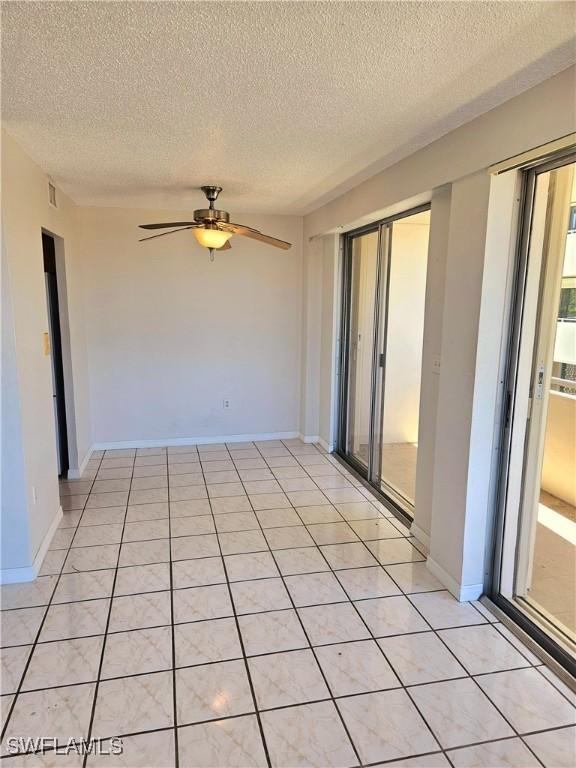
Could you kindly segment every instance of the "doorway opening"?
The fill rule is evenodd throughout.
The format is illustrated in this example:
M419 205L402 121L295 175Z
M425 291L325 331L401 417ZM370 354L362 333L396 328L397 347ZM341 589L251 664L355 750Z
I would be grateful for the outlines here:
M49 329L49 342L52 371L52 386L58 468L59 477L66 477L69 469L69 455L64 372L62 348L62 337L60 317L60 303L59 299L56 248L54 237L46 232L42 232L42 243Z
M337 451L355 470L387 499L393 508L405 516L413 517L418 449L418 429L428 245L430 222L430 206L426 205L348 233L344 237L341 382L339 431Z
M575 669L576 649L576 156L574 152L523 170L523 203L506 390L509 407L502 430L503 455L493 593L493 599L565 666Z

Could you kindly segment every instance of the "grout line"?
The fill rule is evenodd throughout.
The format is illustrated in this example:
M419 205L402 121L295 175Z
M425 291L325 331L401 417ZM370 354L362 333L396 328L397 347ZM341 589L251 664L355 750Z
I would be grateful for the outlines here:
M229 601L231 605L237 634L242 653L243 662L253 702L262 744L267 762L268 768L272 768L271 760L265 736L257 700L246 653L244 642L233 597L226 561L222 553L221 542L216 532L216 538L225 575ZM216 522L211 500L209 497L208 502L211 512L214 528L216 531Z
M87 741L89 744L91 738L102 674L103 663L104 659L107 642L107 636L109 628L113 605L115 588L119 564L122 550L119 544L116 565L114 572L110 597L110 602L107 615L97 675L87 735ZM83 767L87 767L88 753L84 756ZM122 540L126 518L125 512L123 524L121 540ZM134 469L134 462L131 468Z
M438 750L416 753L404 758L395 757L368 763L363 763L364 768L369 768L376 766L392 764L398 762L406 762L413 759L435 755L443 754L445 750L439 749ZM472 747L487 745L502 741L513 741L519 737L512 735L493 739L489 739L448 748L447 751L452 752L462 751ZM173 727L161 727L121 734L116 737L123 739L153 733L159 733L171 731ZM184 724L182 727L187 727L204 724L238 719L252 715L254 713L243 713L241 714L222 717L217 720L207 720ZM523 737L572 729L574 725L564 725L544 730L534 731L523 734ZM3 755L2 760L9 760L14 757L21 757L22 753L15 755ZM290 709L301 705L290 705L279 709ZM46 749L46 754L53 752L54 748ZM450 765L454 765L449 756L445 755L449 761ZM41 754L38 752L29 752L28 755ZM115 738L110 735L102 739Z
M179 763L180 759L179 754L178 717L176 659L175 625L173 575L172 562L172 545L170 507L170 475L169 471L167 475L168 519L169 575L171 630L172 675L173 716L173 728L175 759L175 768L179 768ZM168 454L166 451L166 465L168 470Z
M352 738L347 725L340 711L336 705L327 679L311 641L302 619L297 609L292 595L286 584L285 577L274 555L274 551L270 550L271 556L274 562L286 592L292 605L292 609L300 625L301 629L313 655L318 669L321 674L333 705L335 709L355 755L359 765L361 765L362 761L358 750ZM251 506L253 506L249 496L248 496ZM263 530L261 527L262 535L264 536Z
M369 633L371 639L366 642L376 642L377 646L387 661L386 655L376 640L374 633L372 632L356 606L356 604L364 600L381 599L385 599L390 596L362 598L358 600L352 600L347 590L337 577L339 571L343 571L351 569L358 570L362 568L377 567L386 573L392 582L396 585L399 590L398 596L402 596L408 599L410 604L423 619L428 626L430 626L425 617L414 603L409 598L414 594L427 594L431 592L442 592L447 590L427 590L422 593L407 593L402 589L394 578L378 560L376 565L362 566L352 566L342 569L333 569L327 560L323 551L322 547L331 546L335 545L319 545L315 543L306 548L316 547L328 565L328 571L312 572L313 573L329 573L336 577L347 598L347 601L334 601L330 603L322 603L318 605L334 605L351 603L359 617L366 627ZM268 552L271 556L278 570L281 579L289 597L292 607L288 609L278 609L279 611L286 610L294 610L299 621L303 632L309 644L309 649L312 651L330 694L330 700L337 705L337 699L348 698L355 696L364 695L367 693L377 693L382 691L362 692L358 694L352 694L347 696L335 698L332 694L323 670L319 663L313 646L311 645L310 640L299 613L299 608L297 608L290 592L286 587L285 576L280 570L275 556L275 552L280 551L287 551L291 549L301 549L301 547L291 547L280 550L271 550L270 546L266 538L265 530L276 530L279 528L294 527L292 526L277 526L273 528L264 529L258 516L258 512L254 510L250 496L246 493L246 498L255 515L259 525L259 529L256 528L247 530L258 531L258 529L266 541L268 548L260 551ZM260 711L256 699L255 693L249 671L248 658L246 654L243 640L239 625L238 616L234 602L226 565L226 560L222 553L222 549L219 536L224 533L239 533L244 531L216 531L217 540L220 553L220 558L224 566L229 597L233 607L236 628L239 636L245 665L256 710L261 735L269 766L270 760L259 713ZM471 678L485 697L495 708L504 717L497 706L493 703L489 696L483 692L475 678L476 677L488 676L498 674L502 671L512 671L522 669L534 668L533 664L527 658L526 660L529 666L524 666L516 668L509 668L505 670L497 670L492 672L480 673L475 676L469 673L460 661L438 634L441 629L435 629L431 626L431 630L423 630L422 632L402 633L398 633L398 635L388 635L379 639L386 639L387 637L404 636L407 634L419 634L433 632L440 640L450 653L463 667L465 674L455 678L449 678L449 680ZM118 556L117 565L115 569L114 578L111 595L107 621L102 648L100 662L100 666L98 672L98 679L96 682L90 726L89 737L91 732L96 705L98 687L100 680L106 642L106 638L108 634L118 634L109 632L109 624L112 606L112 601L115 596L114 592L116 580L119 568L124 567L142 567L140 566L119 566L119 562L122 544L125 543L138 544L143 542L121 542L118 546ZM174 589L173 585L172 566L172 557L170 548L169 558L170 578L171 620L172 638L172 647L173 661L172 668L174 679L173 693L175 710L174 715L174 723L173 728L177 737L176 706L176 690L175 685L176 669L175 642L173 602ZM58 585L64 567L64 563L56 583L53 589L40 626L35 639L32 651L28 658L26 666L22 674L19 687L13 699L9 715L6 722L3 733L7 727L18 695L21 691L20 690L36 645L39 641L39 637L49 609L52 603L54 595ZM415 684L411 686L405 686L398 677L392 664L388 664L399 681L399 685L392 688L382 689L385 691L403 689L409 694L409 689L427 685L437 682L448 682L448 680L438 681L431 681ZM301 514L288 497L290 506L285 508L286 511L295 511L297 515L302 521L304 527L308 531L308 525L323 524L321 523L313 523L305 524ZM486 622L485 617L472 603L468 603L474 608L476 612L482 620L481 626L494 626L498 631L497 622ZM73 541L81 524L83 515L85 511L93 511L93 509L87 510L86 505L90 496L89 492L79 520L74 528ZM335 706L353 748L357 755L356 748L352 741L346 725L338 707ZM409 537L400 531L401 536L393 537L386 540L399 540L403 539L412 544ZM254 655L259 657L289 652L297 649L290 649L290 651L277 651ZM300 465L297 455L290 454L290 456L303 471L307 473L306 465ZM216 521L216 516L212 508L212 499L208 498L211 515L214 525ZM277 577L263 577L256 579L251 579L243 580L238 583L244 583L244 581L265 581L270 578L279 578ZM561 730L564 726L560 726L556 728L548 728L533 732L535 733L545 732L553 730ZM327 644L320 646L335 645L357 642L356 640L351 640ZM362 543L367 550L373 555L365 540L361 539L358 541L348 543ZM507 638L501 635L504 640L522 656L522 652L515 647ZM271 708L272 709L288 709L297 706L302 706L300 704ZM355 521L344 520L343 517L341 522L345 522L354 534L356 534L350 523ZM372 519L388 519L378 508L378 518L369 518ZM239 614L242 615L259 615L259 613L277 612L275 609L271 609L266 611L258 612L254 614ZM258 452L265 464L267 464L266 458L255 445L255 450ZM178 589L193 589L202 586L216 586L214 585L196 585L191 587L183 587ZM170 501L168 501L169 513L169 533L171 530L171 526ZM127 514L128 510L125 508L123 528L123 534L126 523ZM106 455L104 451L100 457L99 469ZM91 482L93 487L98 475L97 469ZM153 590L155 591L133 594L153 594L164 590ZM246 491L245 482L254 482L239 480L245 493ZM140 733L164 730L170 730L165 728L159 729L151 729ZM498 741L504 739L492 739L477 743L489 743L493 741ZM223 617L217 617L219 618L199 620L200 621L216 621ZM210 556L199 558L192 558L192 560L199 560L210 559ZM137 631L145 628L135 628L130 630L120 630L123 631ZM137 453L133 457L133 472L134 470ZM329 506L335 509L335 503L330 501ZM67 557L72 548L71 543L67 550ZM420 713L429 729L432 731L425 718ZM169 455L166 451L166 458L169 467ZM247 715L245 713L231 717L241 717ZM172 538L169 534L168 541L170 547ZM178 761L178 750L176 745L176 761ZM446 754L446 749L440 748L441 753ZM46 643L53 642L59 642L63 639L52 641L45 641ZM145 673L137 673L142 675L147 674L154 674L154 672L149 672ZM268 465L269 470L273 471L279 467L273 468ZM71 685L84 685L88 683L84 682ZM314 477L309 476L313 483L316 484ZM83 530L95 526L83 526ZM511 727L515 734L519 735L515 728ZM182 624L198 623L196 622L182 622ZM476 625L465 624L464 627L469 626L480 626ZM309 574L292 574L296 576L303 575L310 575ZM457 627L446 627L445 629L454 629ZM191 534L191 536L198 535L208 535L206 534ZM232 463L235 465L235 459L231 458ZM205 473L203 468L202 473L205 480ZM311 607L313 606L300 606L300 608ZM473 746L471 743L462 747ZM190 666L203 666L203 664L198 665L187 665ZM107 546L105 545L88 545L91 546ZM282 494L286 495L286 491L282 490ZM106 598L90 598L93 600ZM94 569L97 570L112 570L110 569ZM236 553L241 555L251 553ZM228 555L225 557L234 557L234 555ZM420 711L413 701L417 711ZM212 722L215 720L212 719L205 722ZM505 737L508 738L516 738L516 736ZM71 602L85 602L83 601L68 601ZM312 702L304 702L303 704L314 703ZM22 606L27 608L36 606ZM14 608L9 610L19 610L18 608ZM217 718L220 719L233 719L231 718ZM69 603L62 603L59 605L65 605ZM221 662L208 662L208 664ZM317 701L324 701L327 699L321 699ZM370 499L365 499L371 504ZM235 513L222 513L225 514L237 514ZM136 522L148 522L146 521L133 521ZM169 483L170 472L167 481ZM168 486L168 497L169 495L169 484ZM436 754L437 752L425 754ZM49 550L52 551L62 551L60 550ZM109 678L112 679L122 679L120 678ZM65 686L54 686L57 687L67 687ZM323 489L318 489L322 493ZM155 490L153 489L143 489L146 490ZM225 497L215 497L218 498L227 498ZM133 474L131 480L135 477ZM264 512L267 510L258 510ZM129 675L131 677L138 675ZM449 755L446 756L449 761ZM173 537L176 539L181 537ZM141 564L144 566L149 564ZM413 697L410 697L411 702ZM71 510L74 512L78 510ZM395 563L390 565L397 565ZM530 734L523 734L525 736ZM550 681L546 681L550 684Z
M13 695L13 699L4 723L2 729L0 738L3 740L10 722L19 696L33 656L40 637L54 597L58 588L65 564L71 548L71 544L75 534L72 537L68 551L59 573L56 577L55 583L48 599L43 616L38 629L25 665L23 670L16 690ZM75 529L77 529L88 499L88 495L82 513ZM91 483L91 489L95 481L97 470ZM40 608L45 606L36 606Z

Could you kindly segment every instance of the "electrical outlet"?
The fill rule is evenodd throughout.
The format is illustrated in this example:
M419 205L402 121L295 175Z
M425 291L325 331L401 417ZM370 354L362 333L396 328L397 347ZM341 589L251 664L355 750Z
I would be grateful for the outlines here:
M231 401L228 399L223 399L222 404L223 409L226 410L231 408Z
M33 504L36 505L37 501L37 494L36 487L34 486L32 486L32 496Z
M438 375L440 374L441 366L441 360L440 355L435 355L433 358L433 362L432 373Z

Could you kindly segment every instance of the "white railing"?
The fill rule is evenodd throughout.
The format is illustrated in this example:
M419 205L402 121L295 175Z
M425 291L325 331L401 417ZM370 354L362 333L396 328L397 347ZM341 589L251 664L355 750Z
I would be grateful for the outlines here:
M576 381L552 376L550 386L551 391L560 393L572 397L576 397Z

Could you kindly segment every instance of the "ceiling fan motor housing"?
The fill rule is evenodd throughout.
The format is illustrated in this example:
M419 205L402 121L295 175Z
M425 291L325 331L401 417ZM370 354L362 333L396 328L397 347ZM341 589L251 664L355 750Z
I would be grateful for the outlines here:
M209 209L198 209L194 211L194 219L199 222L204 222L210 224L229 223L229 215L226 211L214 209L214 203L223 189L221 187L213 185L204 185L201 188L209 202Z
M228 212L223 210L209 209L198 209L194 211L194 220L200 222L205 221L217 223L229 223L230 220Z

